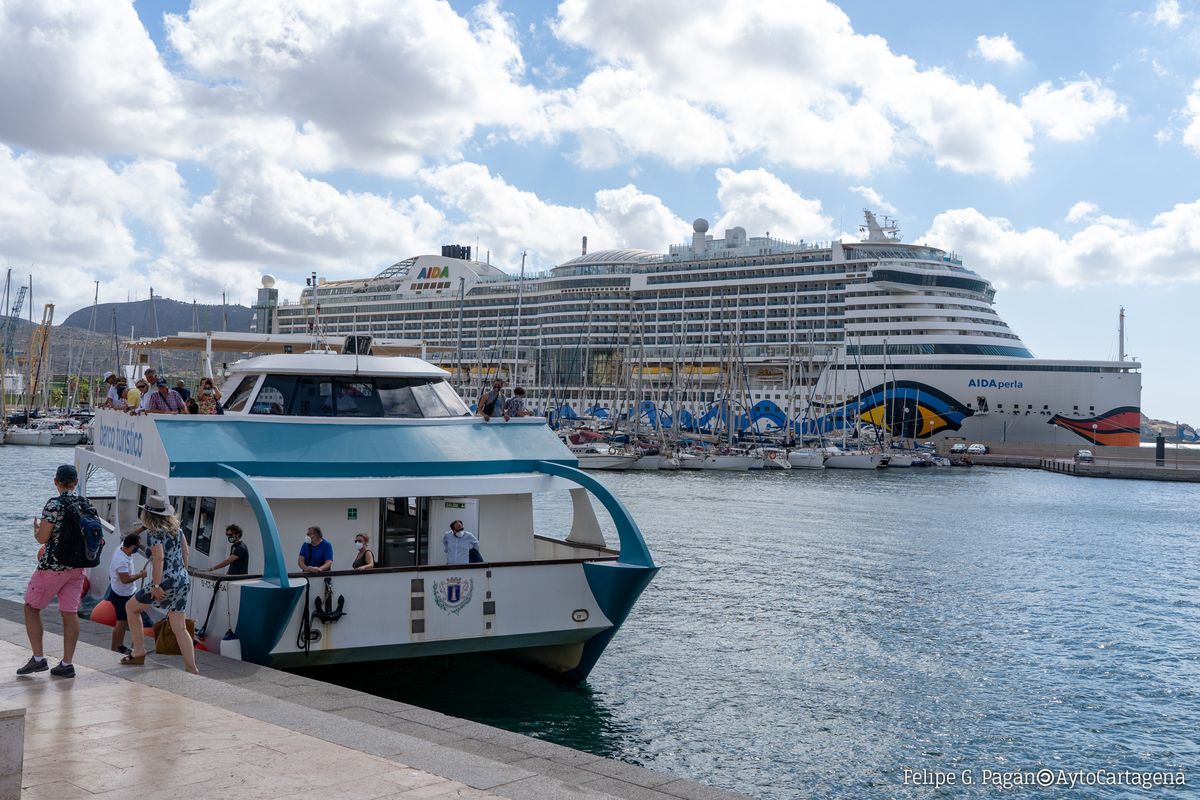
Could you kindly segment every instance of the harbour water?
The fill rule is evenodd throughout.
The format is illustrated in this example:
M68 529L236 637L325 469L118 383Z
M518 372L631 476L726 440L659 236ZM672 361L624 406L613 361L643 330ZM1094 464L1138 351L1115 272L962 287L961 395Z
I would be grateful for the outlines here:
M1185 484L1082 479L1031 470L971 468L855 472L731 474L709 472L600 474L636 516L662 570L584 687L566 687L484 656L313 671L325 679L763 798L925 797L929 788L904 784L904 769L970 772L975 783L965 794L990 795L995 787L980 785L984 770L1115 770L1184 772L1190 784L1200 779L1200 558L1195 489ZM19 599L35 557L29 523L51 491L52 466L70 458L68 450L0 446L0 594ZM538 532L560 533L567 516L566 495L546 498L536 517ZM1086 792L1090 796L1143 796L1145 791L1127 787ZM352 530L330 537L348 555Z

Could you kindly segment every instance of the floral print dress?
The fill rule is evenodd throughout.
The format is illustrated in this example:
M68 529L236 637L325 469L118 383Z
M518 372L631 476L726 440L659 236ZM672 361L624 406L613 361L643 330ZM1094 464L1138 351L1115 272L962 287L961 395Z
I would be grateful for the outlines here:
M202 390L197 394L196 399L200 414L213 415L217 414L217 406L218 402L214 394L205 395Z
M164 611L184 612L187 608L190 591L190 578L183 560L183 544L182 533L166 531L148 531L147 541L150 548L157 544L162 546L164 556L163 577L160 586L167 594L162 600L154 600L148 587L138 593L139 602L148 603Z

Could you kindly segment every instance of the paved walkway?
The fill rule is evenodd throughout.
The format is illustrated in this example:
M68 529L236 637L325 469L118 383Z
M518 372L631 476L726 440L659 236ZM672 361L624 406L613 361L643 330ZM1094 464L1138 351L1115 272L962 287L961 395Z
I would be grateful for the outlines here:
M184 673L180 657L150 656L143 668L122 667L106 645L111 629L84 621L74 680L51 678L47 672L20 679L13 673L29 657L19 604L0 599L0 707L27 707L23 798L173 798L195 795L228 798L333 797L360 800L379 798L508 798L512 800L735 800L744 796L494 728L284 672L198 652L201 677ZM61 653L57 612L45 612L47 654Z

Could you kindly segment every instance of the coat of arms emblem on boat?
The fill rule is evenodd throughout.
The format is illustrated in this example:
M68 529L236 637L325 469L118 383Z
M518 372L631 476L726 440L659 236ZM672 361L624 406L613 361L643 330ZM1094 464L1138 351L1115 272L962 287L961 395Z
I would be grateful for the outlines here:
M434 583L434 598L438 607L444 611L457 614L468 605L471 599L473 590L473 580L454 577Z

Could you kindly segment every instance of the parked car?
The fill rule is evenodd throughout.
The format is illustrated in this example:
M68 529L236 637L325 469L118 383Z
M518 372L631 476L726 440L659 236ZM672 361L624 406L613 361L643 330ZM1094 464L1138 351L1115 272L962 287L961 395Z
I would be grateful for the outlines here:
M970 445L967 449L967 453L970 455L983 455L989 453L989 449L987 445L979 443L975 443Z
M967 447L966 443L959 442L952 445L950 449L950 453L955 454L961 454L967 452Z
M1080 449L1075 454L1074 459L1076 463L1094 463L1094 456L1091 450L1087 449Z

